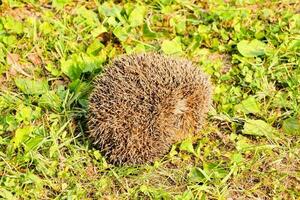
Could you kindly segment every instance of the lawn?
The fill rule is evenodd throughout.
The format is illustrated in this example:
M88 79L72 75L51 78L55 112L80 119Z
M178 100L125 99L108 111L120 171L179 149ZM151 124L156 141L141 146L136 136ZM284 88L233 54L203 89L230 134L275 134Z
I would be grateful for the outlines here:
M162 199L190 200L195 199L281 199L296 200L300 198L300 3L296 0L271 1L255 0L166 0L140 1L118 0L113 1L53 0L1 0L0 5L0 198L7 199ZM114 166L107 162L99 150L93 147L86 134L87 99L92 87L92 80L110 60L119 55L140 52L157 52L189 59L210 76L214 87L213 104L202 130L193 137L172 146L168 155L152 164L137 166Z

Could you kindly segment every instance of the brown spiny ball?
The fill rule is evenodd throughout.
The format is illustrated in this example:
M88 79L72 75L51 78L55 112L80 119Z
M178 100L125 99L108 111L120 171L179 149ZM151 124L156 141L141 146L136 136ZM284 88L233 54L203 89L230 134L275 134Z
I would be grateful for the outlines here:
M113 60L110 64L106 66L104 73L95 78L94 87L89 99L89 110L88 119L89 135L98 149L100 149L111 163L116 164L140 164L152 162L157 158L161 157L168 152L172 144L177 142L198 131L202 124L211 102L211 86L207 77L195 66L190 61L175 58L153 53L123 56Z

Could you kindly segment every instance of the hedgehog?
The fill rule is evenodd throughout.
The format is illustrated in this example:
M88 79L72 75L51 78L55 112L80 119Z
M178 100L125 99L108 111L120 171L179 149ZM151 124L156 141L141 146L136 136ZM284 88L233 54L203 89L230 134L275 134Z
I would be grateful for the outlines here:
M151 163L167 154L173 144L193 135L199 131L205 119L211 103L211 95L212 91L208 76L206 75L191 62L185 59L168 56L157 53L145 53L139 54L125 55L117 57L104 67L104 71L96 77L93 83L94 87L89 97L88 114L88 134L96 148L100 150L109 163L117 165L138 165L147 163Z

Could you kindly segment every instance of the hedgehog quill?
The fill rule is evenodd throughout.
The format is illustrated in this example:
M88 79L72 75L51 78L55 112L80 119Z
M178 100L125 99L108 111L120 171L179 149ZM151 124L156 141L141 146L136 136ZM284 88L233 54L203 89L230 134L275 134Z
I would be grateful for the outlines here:
M184 59L176 58L154 53L146 53L144 54L130 55L118 57L105 67L104 72L96 77L94 83L94 88L89 98L88 123L88 133L94 144L106 157L109 162L113 164L122 165L143 164L152 162L168 153L172 144L182 140L192 134L196 133L201 127L205 118L211 103L211 85L207 76L198 68L189 61Z

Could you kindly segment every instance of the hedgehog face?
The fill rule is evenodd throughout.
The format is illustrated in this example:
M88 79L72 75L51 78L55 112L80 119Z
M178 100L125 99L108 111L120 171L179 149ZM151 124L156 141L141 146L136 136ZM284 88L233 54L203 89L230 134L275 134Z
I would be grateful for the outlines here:
M149 53L151 54L144 54L124 56L114 60L107 67L103 75L97 77L94 83L94 89L89 99L89 114L88 118L89 136L94 142L95 146L101 150L107 157L110 162L116 164L140 164L152 162L156 159L166 154L173 143L177 142L198 131L202 124L211 102L211 87L207 77L189 61L181 59L177 59L157 54Z

